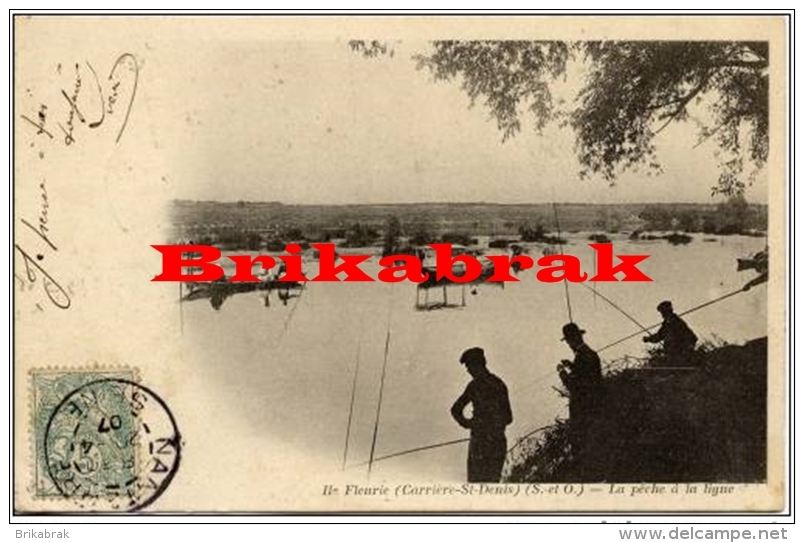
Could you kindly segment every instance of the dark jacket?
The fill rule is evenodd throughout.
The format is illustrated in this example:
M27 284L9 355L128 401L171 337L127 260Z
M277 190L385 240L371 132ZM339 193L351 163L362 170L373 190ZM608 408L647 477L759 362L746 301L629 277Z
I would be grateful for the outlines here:
M575 358L566 371L560 373L561 378L564 385L570 393L570 419L585 415L590 411L595 409L600 391L600 387L602 380L602 373L601 362L598 354L583 342L575 352Z
M657 333L646 337L647 342L655 343L662 342L665 353L669 355L673 355L693 350L697 342L697 336L679 316L674 313L665 319Z
M591 389L597 388L602 378L602 372L600 359L597 353L584 343L575 351L575 358L568 368L568 372L562 373L562 381L570 393L581 392Z
M504 434L505 427L512 422L512 416L507 387L500 378L490 372L474 378L467 386L464 392L453 405L451 411L454 418L463 426L470 428L472 436L487 434L497 435ZM463 414L465 406L472 403L472 419L466 419Z

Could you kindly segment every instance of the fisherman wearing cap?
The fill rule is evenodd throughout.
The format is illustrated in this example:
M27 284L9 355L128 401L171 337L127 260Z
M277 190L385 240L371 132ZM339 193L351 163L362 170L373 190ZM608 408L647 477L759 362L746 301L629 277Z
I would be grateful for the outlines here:
M563 326L563 340L573 350L575 357L573 361L564 360L556 367L560 378L569 393L570 435L570 442L573 458L585 465L590 463L583 457L586 453L585 448L598 406L598 401L602 376L601 363L598 354L587 345L583 339L584 330L580 329L576 323L570 323Z
M456 400L451 409L451 414L459 425L470 430L470 439L467 465L468 483L480 482L499 483L507 449L505 428L513 421L509 400L507 387L503 381L487 369L484 351L477 346L464 351L459 362L465 366L472 379L461 396ZM472 416L468 419L464 413L465 409L470 403L472 407Z
M662 342L664 354L670 365L685 366L694 361L694 349L698 338L685 322L679 316L674 313L671 301L663 301L656 307L663 319L660 329L654 334L643 337L643 342L655 343Z

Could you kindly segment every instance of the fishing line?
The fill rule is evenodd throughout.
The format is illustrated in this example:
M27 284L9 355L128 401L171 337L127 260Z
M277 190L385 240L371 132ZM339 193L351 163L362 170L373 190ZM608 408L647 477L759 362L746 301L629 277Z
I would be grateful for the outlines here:
M377 427L379 419L379 410L382 394L382 382L384 381L385 363L383 369L383 376L381 381L380 400L378 404L377 417L375 421L374 436L370 458L368 464L370 474L371 466L374 462L436 448L448 446L466 442L468 438L419 447L387 455L374 459L374 446L376 441ZM724 300L743 291L742 288L695 306L678 314L680 316L686 315ZM647 327L643 327L634 321L643 329L596 350L598 353L661 325L661 322ZM507 451L507 455L517 448L522 442L537 432L547 430L551 425L539 427L521 436L511 448ZM524 387L520 391L526 390L552 376L552 371L541 376L535 381ZM604 368L608 370L617 360L605 364ZM389 329L387 337L387 342L390 338L390 319L389 321ZM605 300L609 301L602 294L598 293ZM386 341L386 362L388 344Z
M373 465L379 426L381 412L388 358L391 334L391 311L393 298L389 293L389 303L384 354L378 399L377 404L373 432L367 472L367 477L370 478ZM392 292L392 286L390 285L389 292Z
M737 294L744 292L742 288L736 290L704 303L679 313L678 316L686 315L699 310L710 305L717 303ZM637 336L643 333L643 331L628 335L597 350L598 353L609 348L619 344L627 340ZM663 323L657 323L646 328L645 332L660 326Z
M597 354L623 342L647 332L660 326L663 323L659 322L650 326L644 327L640 331L628 335L598 349L594 349ZM712 300L705 302L678 314L680 316L686 315L699 310L710 305L717 303L737 294L744 291L741 288ZM554 374L551 371L539 376L533 381L522 387L518 392L527 390L549 378ZM604 367L608 368L617 361L612 361Z
M591 291L593 291L596 296L599 296L612 306L615 309L635 324L643 331L647 333L648 331L645 327L634 318L621 308L615 303L600 292L594 290L584 283L578 283L583 287ZM596 281L594 284L596 285Z
M377 457L372 461L374 463L419 452L468 442L470 438L463 438L414 448ZM351 468L361 467L369 464L369 462L363 462L349 467Z
M357 348L351 395L348 418L345 438L343 458L342 469L345 471L348 454L350 435L353 417L355 397L360 363L360 353L362 334L358 338Z
M563 258L564 254L561 244L561 233L559 223L556 203L553 201L553 206L557 237L556 243L558 246L560 254ZM567 307L568 317L570 323L574 322L572 316L572 311L567 278L565 273L564 281L563 279L564 284L566 303ZM566 263L563 259L562 261L566 266Z
M296 310L300 303L303 293L305 289L305 284L301 283L298 296L296 296L296 300L290 310L283 323L283 327L278 338L276 343L277 347L281 345L283 338L289 327L289 325L294 315Z

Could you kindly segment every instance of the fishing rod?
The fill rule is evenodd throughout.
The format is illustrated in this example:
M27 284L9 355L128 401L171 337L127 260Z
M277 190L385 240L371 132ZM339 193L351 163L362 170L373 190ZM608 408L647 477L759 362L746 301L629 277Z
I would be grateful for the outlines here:
M424 451L464 443L469 441L469 438L462 438L449 441L419 447L385 455L374 458L373 461L365 462L351 466L352 468L361 467L367 465L371 462L375 463L393 458Z
M650 333L651 330L661 326L661 322L644 327L640 324L641 330L621 338L598 349L593 349L598 353L620 344L628 340L646 333ZM703 303L677 314L680 316L686 315L699 310L713 304L717 303L744 291L740 288L717 298ZM552 371L539 376L533 381L522 387L519 391L528 390L534 386L542 382L553 375ZM613 362L607 365L613 364Z
M277 340L277 345L281 345L284 336L288 329L290 323L301 300L303 292L306 284L302 283L300 288L299 293L288 314L284 321L282 330L278 339Z
M604 295L598 291L594 290L584 283L578 283L583 287L591 291L593 291L596 296L599 296L612 306L615 309L635 324L644 332L648 333L648 329L615 303Z
M370 459L368 463L359 464L353 467L359 467L368 464L370 471L372 463L409 454L437 448L449 446L469 441L469 438L464 438L410 449L382 456L377 458L373 458L374 448L374 443L372 443L372 451ZM680 316L686 315L724 300L743 291L741 287L740 289L730 292L715 299L705 302L678 314ZM661 325L661 322L648 327L644 327L633 319L630 319L640 326L641 330L603 347L596 350L599 352L637 336ZM545 430L551 427L551 424L546 426L541 426L529 432L517 439L516 443L507 451L507 455L511 454L524 440L537 433ZM531 383L525 388L529 388L534 385L553 375L553 371L545 374L535 381ZM614 303L598 292L601 297L616 307ZM608 367L614 363L612 362L605 366ZM376 438L376 423L375 425L375 440Z
M556 242L558 245L559 251L561 256L564 257L563 249L561 245L561 233L560 229L558 216L556 203L553 201L553 208L557 234L557 238ZM564 281L565 295L567 307L568 317L570 323L574 322L572 316L572 311L570 299L568 282L565 274Z
M744 292L742 287L736 290L704 303L679 313L678 316L686 315L699 310L710 305L717 303L742 292ZM600 352L639 335L643 333L642 331L628 335L597 350L597 352ZM646 328L644 331L648 331L660 326L663 323L656 323Z
M413 448L377 457L372 460L350 466L350 468L355 468L360 467L394 458L425 451L469 442L471 438L462 438ZM517 440L517 441L507 452L508 455L526 439L536 433L547 429L552 426L543 426L529 432Z
M344 447L342 469L345 471L348 454L350 435L353 417L355 397L356 397L356 388L360 363L360 352L361 342L359 337L357 348L355 365L349 410Z
M391 334L391 315L392 299L389 295L389 305L385 345L383 362L378 399L377 404L370 453L367 472L367 478L370 478L373 465L381 411L389 350Z
M418 447L374 458L374 451L376 440L376 436L382 392L382 383L384 382L385 364L383 370L383 376L381 381L380 400L378 407L377 418L375 422L374 438L372 442L372 448L369 461L355 466L358 467L368 464L370 473L371 465L376 462L432 449L454 445L469 441L469 438L458 439L436 444ZM686 315L713 304L717 303L737 294L744 291L740 288L717 298L698 305L683 312L678 314L680 316ZM597 350L599 352L648 331L661 325L660 323L645 327L631 319L643 329L638 332L630 335ZM541 426L527 433L519 438L516 442L507 452L508 455L514 450L525 440L539 431L544 431L552 426ZM535 384L552 375L552 371L531 384ZM598 293L603 299L615 305L603 295ZM387 349L388 345L386 342L386 360L387 358ZM390 330L387 338L390 338Z
M744 291L741 288L716 298L693 307L678 314L680 316L686 315L729 298ZM648 331L661 325L661 323L654 324L646 328L638 324L643 330L629 335L605 346L597 350L598 353ZM512 448L508 450L508 455L525 440L532 435L550 426L538 428L520 437ZM548 373L530 385L531 386L547 378ZM603 295L598 293L602 298L610 303L614 304ZM615 362L611 362L605 366L609 367Z

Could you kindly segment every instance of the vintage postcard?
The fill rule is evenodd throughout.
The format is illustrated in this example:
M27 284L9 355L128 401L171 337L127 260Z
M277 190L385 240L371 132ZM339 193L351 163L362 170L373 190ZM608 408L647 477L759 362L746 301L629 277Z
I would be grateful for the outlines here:
M14 508L17 513L547 512L775 512L785 508L788 427L785 292L788 60L786 19L781 16L17 16L13 21L14 295L13 430Z

